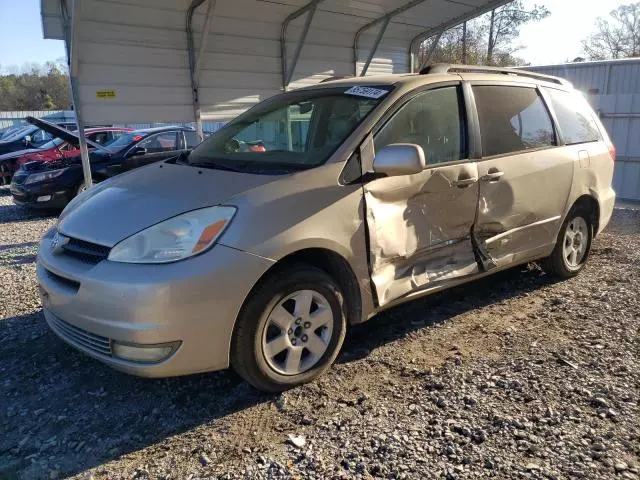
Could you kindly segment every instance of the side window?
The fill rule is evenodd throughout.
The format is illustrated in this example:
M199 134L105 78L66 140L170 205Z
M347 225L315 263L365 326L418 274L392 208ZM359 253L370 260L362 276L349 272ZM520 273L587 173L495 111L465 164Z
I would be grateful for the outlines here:
M489 156L505 154L552 146L557 144L552 121L548 111L541 97L536 89L523 87L501 86L475 86L473 89L479 117L482 140L483 156Z
M32 134L31 135L31 143L34 145L39 145L44 143L52 139L53 139L53 135L40 129L38 129Z
M466 138L464 116L462 109L461 93L459 87L445 87L420 93L404 104L383 127L376 136L374 140L375 151L379 151L386 146L396 143L410 143L419 145L423 148L427 164L435 164L459 160L467 158L465 143Z
M602 138L596 123L593 117L593 113L586 100L575 93L568 92L551 89L546 89L550 99L552 107L556 115L560 130L566 144L577 144L598 141Z
M109 140L109 132L97 132L92 134L88 135L88 138L94 142L99 144L101 145L105 145Z
M184 131L185 138L186 142L186 148L193 148L199 144L198 138L195 131Z
M153 135L142 141L136 146L147 149L148 153L155 153L176 150L177 146L177 133L174 131Z

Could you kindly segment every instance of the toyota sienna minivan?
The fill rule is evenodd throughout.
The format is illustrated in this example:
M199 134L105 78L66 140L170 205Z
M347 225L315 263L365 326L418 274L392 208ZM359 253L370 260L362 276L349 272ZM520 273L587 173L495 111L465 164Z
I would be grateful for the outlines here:
M395 305L534 260L561 279L575 276L586 266L592 241L610 221L615 195L611 187L616 149L587 101L564 80L522 71L459 66L434 65L417 74L340 79L276 95L248 110L188 153L110 179L74 198L40 244L37 271L45 317L53 331L72 346L122 371L148 377L164 377L233 368L259 390L280 391L316 378L336 360L348 325L362 322Z

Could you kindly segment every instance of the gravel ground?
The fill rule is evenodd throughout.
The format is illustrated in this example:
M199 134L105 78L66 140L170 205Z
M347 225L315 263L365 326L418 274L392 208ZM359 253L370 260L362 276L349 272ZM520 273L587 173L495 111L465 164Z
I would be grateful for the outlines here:
M162 478L166 479L229 478L587 478L592 479L639 478L640 430L640 299L640 210L617 210L612 224L595 243L590 265L578 278L558 283L530 265L399 307L351 330L339 363L318 382L278 395L258 394L230 372L161 380L140 379L118 373L70 349L47 330L40 311L34 278L34 262L38 239L56 220L31 214L11 205L6 187L0 189L0 479L110 478Z

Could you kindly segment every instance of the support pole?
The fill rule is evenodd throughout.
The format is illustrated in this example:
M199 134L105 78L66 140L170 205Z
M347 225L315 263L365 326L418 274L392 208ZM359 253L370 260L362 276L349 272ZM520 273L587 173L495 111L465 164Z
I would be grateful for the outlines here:
M467 13L454 18L428 30L422 32L414 37L409 45L409 55L413 58L416 50L423 41L440 32L443 32L490 11L511 2L513 0L491 0L488 4L478 7Z
M200 142L204 139L199 96L199 83L206 43L213 15L213 11L215 6L215 0L193 0L187 11L186 22L187 43L193 102L194 118L196 129L196 134ZM208 1L205 21L202 32L197 57L196 56L193 35L192 25L194 10L206 1Z
M433 41L422 62L420 66L419 71L423 70L429 63L431 59L443 34L441 31Z
M280 40L281 56L281 64L282 86L283 91L286 91L290 82L293 77L297 63L304 45L314 16L318 5L324 0L312 0L306 5L289 15L283 22L281 26L281 36ZM290 66L288 63L287 40L287 30L288 26L291 22L306 13L308 14L298 43Z
M466 20L463 24L462 45L462 64L466 65L468 63L467 56L467 22Z
M85 126L79 89L78 73L79 67L78 55L79 45L79 32L78 27L80 15L80 0L73 0L71 17L69 14L65 0L60 0L60 7L63 24L66 54L69 67L70 85L72 99L78 130L79 143L84 182L84 187L87 189L93 185L88 148L85 135Z
M359 39L362 33L372 27L380 23L387 23L382 29L382 36L391 19L396 16L426 1L427 0L412 0L394 9L384 15L373 20L359 29L354 36L353 46L352 48L354 76L358 76L358 62L359 58L358 45ZM375 54L375 48L373 53Z
M392 17L388 16L384 21L377 35L370 51L367 59L359 76L365 76L371 63L380 44L382 40L388 26Z

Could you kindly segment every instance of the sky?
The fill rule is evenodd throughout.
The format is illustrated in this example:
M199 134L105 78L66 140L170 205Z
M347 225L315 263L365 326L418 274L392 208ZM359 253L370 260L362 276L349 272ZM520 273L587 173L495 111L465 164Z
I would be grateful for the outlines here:
M535 4L544 5L550 10L551 14L548 18L540 22L527 25L521 29L521 34L516 44L524 47L516 54L528 63L539 64L561 63L581 55L581 40L593 31L597 16L607 16L609 12L621 4L629 3L633 0L524 0L525 6L531 7ZM44 40L41 25L39 0L0 0L0 69L20 67L27 63L42 63L59 59L65 55L63 42L59 40Z
M581 55L582 46L581 41L594 31L597 17L608 17L609 12L621 5L631 3L635 0L524 0L525 8L531 8L536 4L546 6L551 12L550 16L539 22L526 25L522 27L517 44L527 46L516 54L527 62L538 65L561 63L572 60Z
M43 63L47 61L54 61L65 56L64 43L60 40L44 40L41 23L39 0L0 0L0 69L5 70L9 67L20 67L27 63Z

